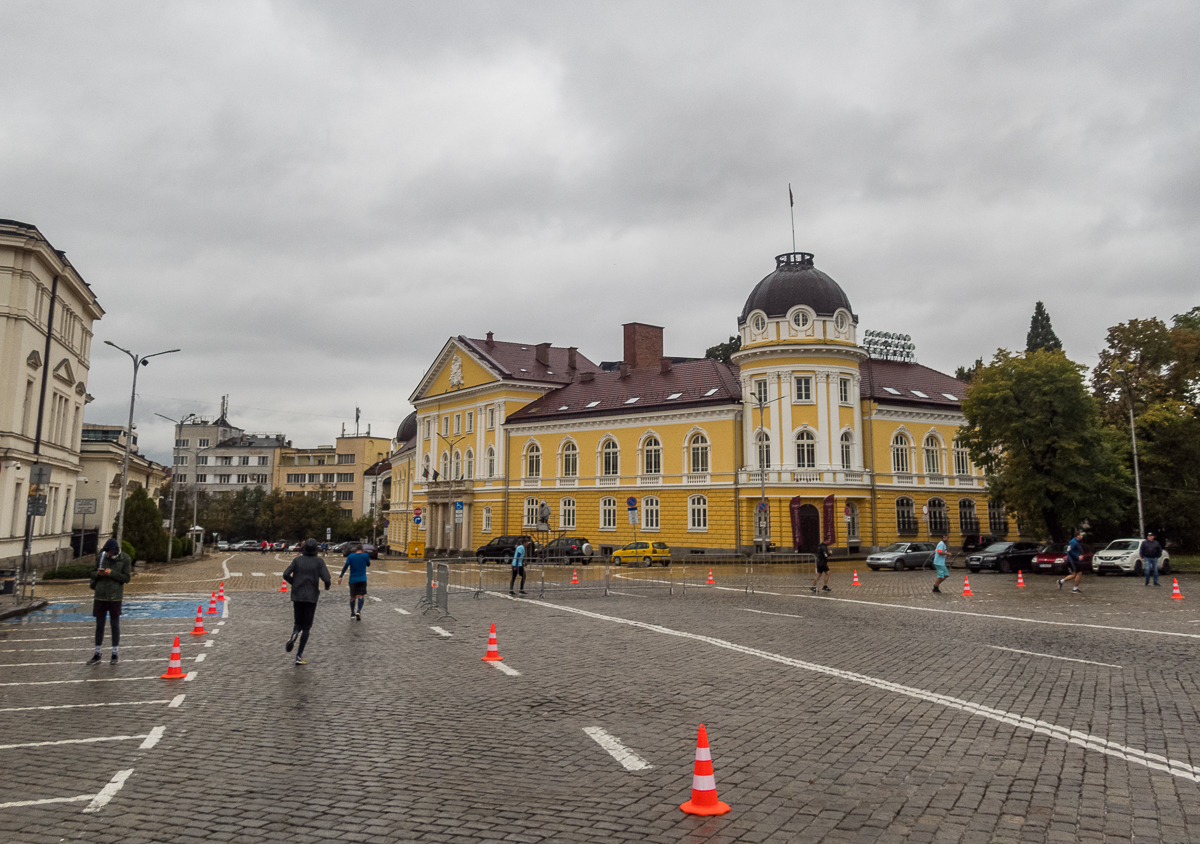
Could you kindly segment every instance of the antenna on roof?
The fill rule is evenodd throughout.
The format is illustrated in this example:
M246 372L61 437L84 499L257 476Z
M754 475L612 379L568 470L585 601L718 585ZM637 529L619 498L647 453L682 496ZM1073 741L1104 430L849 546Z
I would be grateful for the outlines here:
M789 194L789 204L791 219L791 224L793 248L793 253L796 253L796 244L794 218L794 198L790 182L788 186Z
M880 331L868 330L864 332L862 346L871 359L907 362L915 362L915 344L911 342L911 335Z

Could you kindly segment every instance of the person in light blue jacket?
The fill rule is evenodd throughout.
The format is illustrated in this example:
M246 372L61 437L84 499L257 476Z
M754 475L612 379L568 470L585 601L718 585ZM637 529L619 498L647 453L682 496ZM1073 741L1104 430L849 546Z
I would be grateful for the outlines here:
M518 573L521 579L520 590L521 596L526 594L524 587L526 578L526 572L524 563L527 551L526 548L526 543L521 543L515 548L512 560L512 574L510 580L510 595L515 594L513 589Z

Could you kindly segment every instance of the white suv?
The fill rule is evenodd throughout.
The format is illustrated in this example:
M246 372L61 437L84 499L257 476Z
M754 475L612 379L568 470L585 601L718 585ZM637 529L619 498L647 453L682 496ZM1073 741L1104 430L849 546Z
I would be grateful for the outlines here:
M1130 574L1139 575L1143 574L1143 561L1139 553L1141 540L1135 538L1115 540L1102 550L1095 553L1093 560L1093 570L1098 576L1111 572L1121 574ZM1169 554L1164 550L1159 562L1159 575L1169 575L1171 571Z

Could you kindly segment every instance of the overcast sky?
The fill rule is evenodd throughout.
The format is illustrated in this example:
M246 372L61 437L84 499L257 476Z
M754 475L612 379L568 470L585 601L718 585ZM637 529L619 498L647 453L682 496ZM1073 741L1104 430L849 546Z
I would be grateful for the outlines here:
M1197 84L1200 5L1184 2L960 3L513 3L7 2L0 6L0 216L35 224L91 284L107 314L95 327L87 422L125 423L132 364L100 341L109 339L143 354L181 346L142 372L136 416L144 452L169 463L172 427L152 414L214 413L227 393L233 422L251 431L283 431L302 447L330 443L359 406L374 432L394 434L417 380L451 334L577 346L593 361L621 358L621 323L635 320L664 325L667 354L696 355L731 335L748 292L791 246L786 186L795 190L796 245L844 287L864 328L909 333L921 362L947 372L1003 347L1022 348L1035 300L1044 300L1069 356L1091 366L1109 326L1136 317L1170 317L1200 303L1200 88Z

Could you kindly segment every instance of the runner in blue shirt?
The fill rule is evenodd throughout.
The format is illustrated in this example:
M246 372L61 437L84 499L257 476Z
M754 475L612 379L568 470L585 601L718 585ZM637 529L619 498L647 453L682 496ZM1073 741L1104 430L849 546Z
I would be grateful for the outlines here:
M949 577L948 559L949 561L948 544L948 534L943 534L941 541L937 544L933 561L935 570L937 577L932 591L935 593L940 593L940 583Z
M526 555L526 547L525 543L519 543L514 550L512 561L512 573L510 579L510 595L515 594L513 588L518 572L521 579L520 590L520 594L526 594L524 587L526 578L526 573L524 564L524 560Z
M363 551L363 546L359 543L355 548L355 552L348 556L338 579L339 586L346 571L351 570L349 579L351 618L361 621L361 612L367 591L367 569L370 565L370 556Z

